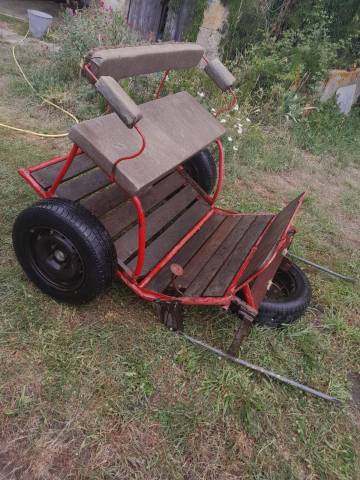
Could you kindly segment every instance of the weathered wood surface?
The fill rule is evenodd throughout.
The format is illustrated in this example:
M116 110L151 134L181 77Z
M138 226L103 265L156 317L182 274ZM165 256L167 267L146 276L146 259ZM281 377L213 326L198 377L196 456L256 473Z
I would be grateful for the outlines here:
M178 216L184 209L192 204L195 200L196 194L190 186L186 186L178 192L166 202L147 216L146 231L146 239L148 243L151 240L153 236L158 233ZM138 226L136 225L128 231L117 240L115 242L115 246L119 260L124 262L136 252L138 244Z
M32 177L40 184L43 189L47 189L51 186L64 165L66 160L57 163L41 169L32 173ZM67 172L63 178L63 182L89 170L96 167L95 163L85 154L81 154L76 156Z

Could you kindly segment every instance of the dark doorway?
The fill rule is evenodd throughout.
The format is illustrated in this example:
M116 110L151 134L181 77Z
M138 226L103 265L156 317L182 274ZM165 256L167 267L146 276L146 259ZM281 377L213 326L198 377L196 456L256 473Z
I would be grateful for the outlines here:
M163 40L167 21L169 12L169 4L170 0L162 0L161 3L162 7L161 12L159 25L156 40L159 41Z

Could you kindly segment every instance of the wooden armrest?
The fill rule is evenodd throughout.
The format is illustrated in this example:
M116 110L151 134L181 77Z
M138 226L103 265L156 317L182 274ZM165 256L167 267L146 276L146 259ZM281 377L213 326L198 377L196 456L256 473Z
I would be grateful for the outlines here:
M132 128L143 116L141 110L114 79L108 76L101 76L99 80L95 84L95 88L102 94L114 111L125 124L128 128Z
M231 73L223 64L218 58L207 63L206 68L205 66L205 71L208 75L221 90L225 91L231 88L235 84L236 80L234 76Z

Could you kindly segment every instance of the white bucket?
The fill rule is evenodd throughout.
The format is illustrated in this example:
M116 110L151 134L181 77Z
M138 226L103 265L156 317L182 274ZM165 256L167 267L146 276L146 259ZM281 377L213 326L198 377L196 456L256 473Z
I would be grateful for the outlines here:
M29 25L29 29L31 33L34 37L39 38L43 37L48 31L50 27L53 20L52 16L44 12L28 9Z

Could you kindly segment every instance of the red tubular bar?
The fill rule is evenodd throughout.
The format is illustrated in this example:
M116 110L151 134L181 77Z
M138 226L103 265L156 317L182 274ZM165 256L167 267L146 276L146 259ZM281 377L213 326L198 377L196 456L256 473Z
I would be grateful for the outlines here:
M60 162L66 160L67 156L68 158L68 153L67 155L61 155L53 158L49 160L43 162L39 164L26 168L26 170L32 173L42 169Z
M261 268L242 284L236 285L249 264L255 253L259 244L277 216L273 217L264 230L250 251L239 271L235 276L225 294L233 295L242 288L245 284L249 284L253 281L267 269L281 251L289 245L290 239L288 234L291 229L293 229L292 222L299 209L300 209L305 197L305 191L301 197L297 206L292 216L289 220L288 225L277 243L273 252L269 259L265 261Z
M51 187L46 193L46 198L50 198L54 195L56 190L63 179L63 178L70 167L75 157L80 151L79 147L75 144L74 144L69 153L65 163L64 164L62 168Z
M230 103L225 107L217 111L214 116L217 117L221 114L229 111L236 105L237 101L237 97L233 89L231 89L229 90L233 97Z
M158 300L167 301L174 301L182 304L189 305L212 305L223 306L228 307L230 304L233 298L232 296L220 297L175 297L158 293L148 289L144 288L137 284L124 272L117 270L115 275L119 278L136 294L142 298L149 301L154 301Z
M227 294L234 295L239 289L237 284L239 280L249 264L251 260L255 254L258 246L264 237L264 236L270 227L272 223L275 219L275 215L268 223L264 229L262 233L252 247L249 252L238 272L233 279L231 283L226 292Z
M40 197L44 198L48 198L48 192L41 187L37 181L33 178L31 174L42 169L61 162L65 160L65 161L69 158L69 154L63 155L55 157L52 159L30 167L18 169L19 174L35 191Z
M216 201L218 197L222 190L223 185L224 171L224 151L223 146L221 140L217 139L216 143L218 147L219 156L218 161L218 180L215 192L211 199L211 204L213 205Z
M136 267L134 273L135 278L140 275L143 267L145 256L146 233L146 229L145 216L140 199L136 196L132 196L131 200L136 209L137 213L139 227L138 228L138 254Z
M167 69L164 73L157 90L155 94L155 98L158 99L159 99L164 86L164 84L169 74L170 70L171 69Z
M117 165L122 161L130 160L135 158L141 155L146 147L146 143L144 135L142 133L139 128L135 125L134 128L136 130L140 137L142 142L140 147L138 151L131 155L122 157L115 161L113 165L112 169L111 178L110 176L111 181L115 182L115 170Z
M91 72L90 64L85 64L83 68L84 70L89 76L94 83L98 80L98 79L92 71Z
M173 257L187 242L205 223L213 214L215 210L210 209L192 228L163 258L144 278L139 285L142 288L146 286L156 275Z
M245 284L242 290L243 290L244 298L245 302L252 308L257 311L257 307L254 300L249 284L247 284L249 283Z
M40 197L45 198L46 198L46 192L32 176L30 170L25 168L20 168L22 169L18 169L18 172L21 177L31 186Z

